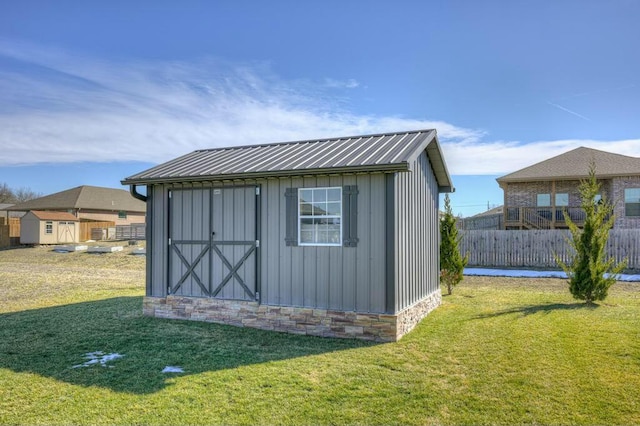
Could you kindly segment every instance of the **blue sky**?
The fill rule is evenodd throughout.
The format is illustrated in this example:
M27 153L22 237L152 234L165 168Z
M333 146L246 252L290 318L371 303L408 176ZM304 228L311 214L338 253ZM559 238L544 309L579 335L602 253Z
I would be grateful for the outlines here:
M457 192L451 196L454 212L468 216L502 203L502 195L495 178L581 145L640 157L640 24L640 2L635 0L483 1L214 1L25 1L3 2L0 9L0 182L46 194L85 184L119 188L121 179L154 165L200 148L431 128L436 127Z

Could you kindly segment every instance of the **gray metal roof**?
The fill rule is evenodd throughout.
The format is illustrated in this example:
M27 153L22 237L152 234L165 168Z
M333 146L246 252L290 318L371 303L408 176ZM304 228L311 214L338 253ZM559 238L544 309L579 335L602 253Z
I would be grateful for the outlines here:
M367 135L256 145L230 147L202 150L198 150L124 179L121 183L125 185L148 184L166 182L194 181L226 179L241 179L267 177L337 173L409 171L411 162L421 153L426 150L442 193L454 190L442 153L435 129L403 132Z
M621 176L631 176L640 175L640 158L632 157L584 147L580 147L498 178L497 182L517 182L559 180L575 180L588 177L590 162L594 160L596 168L596 176L600 178L607 178Z
M147 207L145 203L132 197L128 190L90 186L85 185L78 187L41 197L11 206L7 210L19 211L40 210L54 210L83 209L114 211L145 212Z

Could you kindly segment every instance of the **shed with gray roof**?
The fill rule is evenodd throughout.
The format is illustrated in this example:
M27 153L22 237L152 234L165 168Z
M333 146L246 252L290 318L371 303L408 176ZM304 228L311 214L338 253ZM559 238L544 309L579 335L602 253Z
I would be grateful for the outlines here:
M133 195L147 202L147 283L144 310L147 315L203 320L311 335L360 338L378 341L397 341L440 303L438 193L454 191L435 129L404 132L199 150L124 179L122 183L130 186ZM138 186L146 186L146 195L139 194Z

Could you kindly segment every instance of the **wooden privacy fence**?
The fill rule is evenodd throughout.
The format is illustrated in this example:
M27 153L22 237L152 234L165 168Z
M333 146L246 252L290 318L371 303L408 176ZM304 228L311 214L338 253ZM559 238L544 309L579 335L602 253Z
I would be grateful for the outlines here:
M106 228L115 226L115 222L111 221L101 222L88 221L86 222L80 222L80 241L86 241L92 239L97 239L92 237L92 230L95 228Z
M569 242L570 236L569 230L470 230L461 232L462 236L459 247L462 254L469 253L469 261L468 266L479 267L541 268L559 268L555 256L556 255L564 262L568 263L574 254ZM621 262L626 256L628 263L628 269L640 269L640 229L615 229L610 231L607 249L609 256Z
M20 233L20 218L8 218L8 225L6 225L6 218L0 218L0 248L4 247L19 245ZM92 230L96 228L111 228L115 227L115 222L111 221L103 221L99 222L95 221L82 221L80 224L80 241L84 241L94 239L92 235ZM6 243L5 239L6 239L10 242Z
M2 231L0 231L0 248L19 245L20 235L20 218L13 218L15 217L6 218L0 217L0 226L3 226Z
M497 214L459 219L456 222L458 229L465 230L499 230L504 228L504 216L501 212Z
M10 246L10 226L8 225L0 224L0 248L6 248Z

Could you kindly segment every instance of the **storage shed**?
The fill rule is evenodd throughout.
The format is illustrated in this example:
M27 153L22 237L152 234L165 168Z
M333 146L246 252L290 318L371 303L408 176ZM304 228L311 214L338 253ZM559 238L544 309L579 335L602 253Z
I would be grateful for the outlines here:
M439 281L439 193L454 191L435 130L416 131L199 150L124 179L134 196L147 200L147 272L144 314L160 317L200 320L295 333L333 337L352 337L378 341L396 341L442 302ZM139 193L138 186L146 186L146 196Z
M20 220L20 244L49 244L72 243L79 242L79 220L73 214L64 212L42 211L28 211Z

